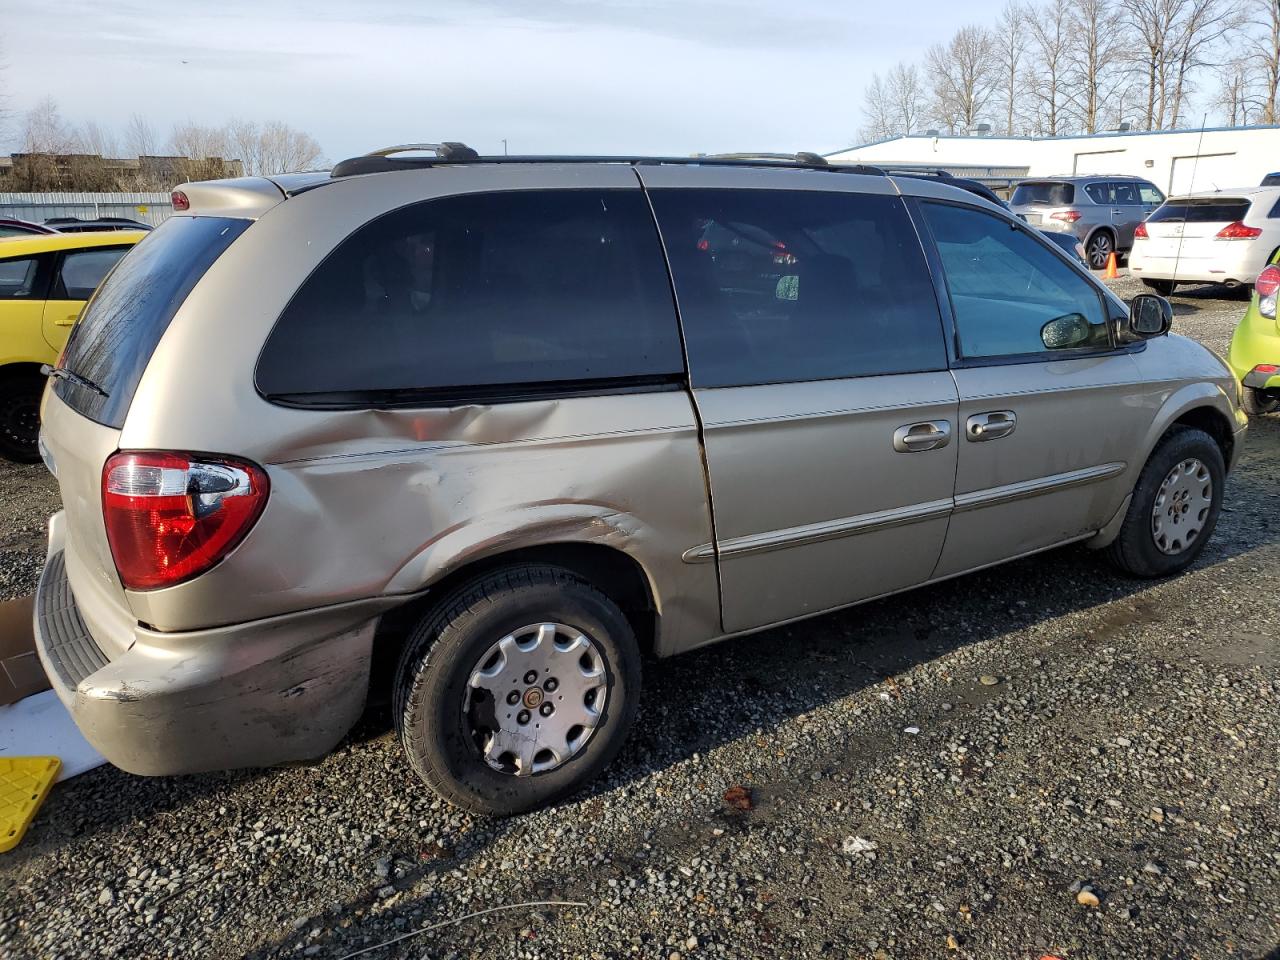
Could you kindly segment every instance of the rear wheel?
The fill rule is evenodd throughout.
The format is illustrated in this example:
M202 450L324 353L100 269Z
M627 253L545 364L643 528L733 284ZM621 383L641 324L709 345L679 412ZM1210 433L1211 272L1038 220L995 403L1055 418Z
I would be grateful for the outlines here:
M1114 240L1109 232L1105 230L1099 230L1090 237L1086 246L1086 255L1091 269L1102 269L1106 267L1109 257L1115 250Z
M1159 295L1167 297L1171 295L1176 288L1176 282L1168 280L1144 279L1143 281L1144 285Z
M612 600L576 575L551 565L521 565L495 571L465 586L421 621L409 639L397 670L394 713L399 737L412 768L441 798L479 814L510 815L543 806L576 790L597 775L614 758L624 742L637 710L640 682L640 652L628 619Z
M37 444L39 428L39 409L44 380L37 375L23 374L0 379L0 457L20 463L34 463L40 459Z
M1136 577L1153 578L1178 573L1195 561L1214 529L1221 507L1226 471L1220 447L1206 432L1192 427L1175 426L1163 437L1145 465L1135 487L1121 531L1108 550L1111 561L1122 570Z
M1274 390L1261 390L1250 387L1242 387L1242 407L1249 416L1259 416L1275 412L1280 409L1280 391Z

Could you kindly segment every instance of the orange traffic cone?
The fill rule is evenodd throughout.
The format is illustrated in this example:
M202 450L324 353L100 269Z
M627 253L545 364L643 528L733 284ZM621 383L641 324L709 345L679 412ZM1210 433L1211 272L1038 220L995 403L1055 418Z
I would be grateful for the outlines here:
M1118 277L1117 264L1117 254L1113 251L1109 254L1104 274L1104 279L1115 279Z

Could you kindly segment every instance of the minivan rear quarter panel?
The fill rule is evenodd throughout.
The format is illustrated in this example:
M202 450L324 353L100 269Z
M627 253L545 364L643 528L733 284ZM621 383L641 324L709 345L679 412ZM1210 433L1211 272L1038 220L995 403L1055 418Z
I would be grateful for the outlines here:
M188 297L160 343L140 383L120 438L121 448L193 450L242 456L266 466L272 489L267 508L253 531L227 560L192 582L128 596L137 617L163 630L191 629L228 621L226 598L234 595L237 622L387 593L410 594L465 562L531 545L568 541L606 544L633 557L645 570L661 621L662 645L679 644L681 635L713 636L721 628L714 565L691 569L679 560L685 551L712 538L694 414L684 390L435 407L350 410L299 409L270 403L257 393L253 376L263 342L299 286L352 229L408 203L457 193L577 187L640 190L630 167L537 164L461 167L340 180L296 196L270 210L215 263Z

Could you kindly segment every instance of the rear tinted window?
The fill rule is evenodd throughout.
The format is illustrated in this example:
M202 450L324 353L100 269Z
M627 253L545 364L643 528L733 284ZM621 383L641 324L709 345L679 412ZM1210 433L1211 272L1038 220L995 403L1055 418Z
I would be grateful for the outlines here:
M187 295L215 260L253 221L240 219L178 216L169 219L123 257L87 306L72 334L62 365L98 385L107 396L66 380L57 381L54 389L61 398L86 417L112 427L121 427L139 380L159 340Z
M947 364L936 297L917 234L899 197L798 191L676 189L651 192L671 265L689 354L690 376L695 386L712 387L825 379L943 369Z
M257 386L267 396L298 401L358 399L445 401L492 392L518 398L535 385L540 389L620 378L668 378L683 374L683 358L672 297L655 226L642 193L638 190L553 190L461 195L413 204L368 223L337 247L307 280L282 315L265 346L257 370Z
M127 246L71 252L64 256L57 281L51 299L87 300L105 276L127 251Z
M1152 213L1147 222L1174 221L1199 222L1232 222L1243 219L1249 211L1251 201L1244 199L1206 199L1202 200L1168 201Z
M38 261L35 257L0 261L0 300L32 298L38 272Z
M1067 205L1075 202L1075 188L1073 184L1053 182L1032 182L1020 184L1014 191L1011 202L1014 206L1022 204Z

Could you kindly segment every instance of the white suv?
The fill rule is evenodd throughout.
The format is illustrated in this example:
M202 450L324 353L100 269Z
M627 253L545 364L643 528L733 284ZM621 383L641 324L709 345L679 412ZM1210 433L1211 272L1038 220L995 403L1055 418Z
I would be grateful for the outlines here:
M1130 272L1162 295L1169 295L1178 283L1222 283L1230 287L1252 284L1280 246L1280 187L1247 187L1170 198L1137 228L1129 263Z

